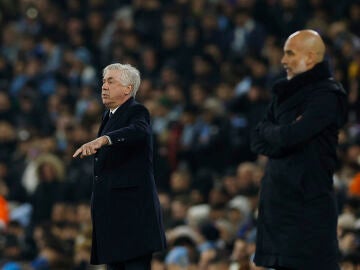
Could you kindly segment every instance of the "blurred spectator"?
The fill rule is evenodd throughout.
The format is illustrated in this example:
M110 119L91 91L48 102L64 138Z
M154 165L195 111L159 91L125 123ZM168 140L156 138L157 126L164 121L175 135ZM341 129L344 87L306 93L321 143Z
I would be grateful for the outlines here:
M46 221L50 219L52 209L55 203L63 199L64 195L64 189L65 187L63 182L64 178L64 170L62 162L55 156L46 154L38 157L36 167L36 171L38 179L34 192L31 197L33 208L33 214L32 221L36 224Z
M354 252L354 253L346 255L341 259L341 264L340 262L341 268L343 270L352 270L358 268L360 264L360 254L359 254L356 252Z
M171 248L169 252L165 258L165 262L167 269L172 270L180 269L184 268L189 269L196 269L198 255L196 249L196 243L190 238L186 236L178 236L174 241Z
M233 34L233 39L231 45L232 49L234 53L237 57L242 57L246 54L259 54L264 44L265 32L262 26L252 18L250 10L240 8L235 11L234 18L234 24L235 26Z
M98 94L102 68L112 62L128 62L139 67L143 78L138 97L150 110L153 129L155 178L165 221L170 237L168 250L154 256L152 267L156 270L187 268L194 269L220 270L229 268L260 270L250 261L253 254L258 195L267 159L251 152L249 147L250 131L261 119L272 96L271 86L285 74L281 63L283 39L296 30L310 28L320 32L327 45L327 56L336 80L341 81L348 93L348 123L339 134L338 164L334 179L339 208L338 236L341 254L340 264L345 270L359 266L358 241L359 216L360 130L360 43L359 30L360 6L358 1L340 1L252 0L224 1L156 0L34 1L20 0L16 1L0 1L0 192L4 205L2 218L7 226L0 231L1 268L6 269L96 269L89 265L89 249L91 225L89 204L92 186L92 159L73 160L71 155L76 148L96 135L102 109ZM193 234L199 234L203 224L211 224L203 233L217 230L218 234L210 252L198 253L201 237L188 238L177 235L178 242L171 235L184 225ZM2 243L7 243L5 258Z
M172 195L175 196L183 194L184 195L189 194L191 185L191 180L190 175L188 172L184 171L175 171L171 174L170 179L170 190Z
M250 259L249 255L247 251L247 245L245 240L240 238L239 238L235 240L234 247L231 256L231 260L232 262L230 267L235 267L242 270L243 269L245 270L250 269Z
M1 150L0 157L3 160L9 161L12 153L15 151L16 147L16 135L14 126L8 122L4 121L0 121L0 146Z

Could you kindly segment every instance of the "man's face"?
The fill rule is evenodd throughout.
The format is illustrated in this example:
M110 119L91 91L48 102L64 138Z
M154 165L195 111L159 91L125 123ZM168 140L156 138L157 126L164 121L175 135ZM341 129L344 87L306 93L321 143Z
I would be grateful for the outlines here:
M287 79L289 80L293 78L295 76L308 70L309 69L306 63L307 57L307 56L304 51L304 48L301 48L301 43L295 38L289 38L286 42L284 46L284 54L281 61L287 73Z
M120 72L122 71L116 70L108 70L105 74L103 78L102 91L102 96L101 94L103 104L108 108L110 109L114 109L124 103L130 96L131 91L131 87L130 85L126 86L121 83L120 78Z

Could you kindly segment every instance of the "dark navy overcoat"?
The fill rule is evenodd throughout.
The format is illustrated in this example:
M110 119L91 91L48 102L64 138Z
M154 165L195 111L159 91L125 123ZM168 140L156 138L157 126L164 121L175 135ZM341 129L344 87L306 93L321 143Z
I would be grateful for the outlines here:
M269 157L264 176L262 180L259 203L257 239L256 252L254 261L258 265L270 267L287 267L292 269L313 270L325 269L329 270L338 269L337 261L338 247L336 231L337 221L337 213L332 178L336 164L336 150L339 128L345 123L346 109L346 94L341 85L332 79L326 61L318 64L312 69L289 80L283 80L274 85L274 96L265 119L259 123L252 136L252 150L257 153L265 155Z
M107 110L101 125L98 136L106 135L110 137L112 144L101 148L94 156L94 181L91 205L93 228L91 264L106 264L124 261L164 249L166 244L161 215L160 206L156 190L153 173L153 148L149 112L143 105L130 98L116 110L113 116L109 119Z

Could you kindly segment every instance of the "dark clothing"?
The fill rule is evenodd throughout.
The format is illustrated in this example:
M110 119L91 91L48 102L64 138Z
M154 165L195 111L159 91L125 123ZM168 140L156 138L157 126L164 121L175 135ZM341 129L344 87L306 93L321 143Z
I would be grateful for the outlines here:
M146 255L144 256L120 263L115 264L111 264L107 266L107 270L151 270L151 260L152 256L150 255Z
M193 171L198 172L201 170L209 170L215 172L220 173L224 170L226 161L226 154L228 150L228 141L229 121L222 117L215 117L209 121L199 120L194 129L194 137L192 143L191 150L186 153L185 158L189 160Z
M68 165L66 178L68 187L67 188L66 196L66 200L74 202L80 202L88 200L91 197L92 189L93 167L92 160L88 159L73 159L71 163Z
M50 182L46 182L43 180L39 180L41 181L37 186L35 190L30 199L33 207L32 220L35 224L39 224L46 221L50 220L53 206L57 203L62 201L64 198L64 194L65 188L64 183L55 179Z
M102 147L94 156L94 182L91 205L93 225L93 238L91 260L91 264L107 264L118 263L140 257L165 248L166 242L163 228L159 202L154 181L152 159L153 155L151 131L149 123L149 113L145 107L131 98L116 110L113 116L109 119L107 111L101 125L98 136L106 135L110 137L112 144Z
M332 80L326 61L318 64L312 69L297 76L290 80L283 80L274 85L274 96L266 116L263 121L259 123L252 136L252 150L259 154L263 154L269 157L265 174L262 180L259 205L258 228L256 252L254 261L257 265L270 267L274 266L308 270L325 269L338 269L337 260L338 246L336 233L337 219L337 212L332 177L337 159L336 152L338 129L344 124L346 115L346 94L341 85Z

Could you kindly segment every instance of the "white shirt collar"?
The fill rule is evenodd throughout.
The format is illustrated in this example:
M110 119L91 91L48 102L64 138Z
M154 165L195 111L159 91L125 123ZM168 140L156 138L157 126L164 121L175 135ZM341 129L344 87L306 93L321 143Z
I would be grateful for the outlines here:
M116 111L120 106L116 107L116 108L112 110L110 108L110 113L114 114Z

